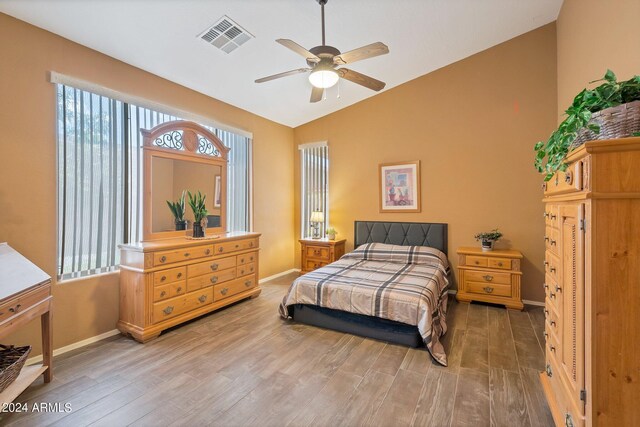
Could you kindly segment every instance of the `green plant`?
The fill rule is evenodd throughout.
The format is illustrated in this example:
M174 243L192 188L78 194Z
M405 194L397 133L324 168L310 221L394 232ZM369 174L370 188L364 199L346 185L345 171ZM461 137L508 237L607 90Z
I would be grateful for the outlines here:
M184 222L185 206L185 191L183 191L180 198L176 202L172 202L167 200L166 202L174 217L175 223Z
M498 241L503 235L497 228L487 232L483 232L477 233L474 237L476 240L481 241Z
M567 167L565 159L580 130L586 127L596 133L600 132L599 125L590 122L593 113L625 103L640 100L640 76L637 75L626 81L618 82L616 76L611 70L607 70L603 78L589 83L605 82L594 89L583 89L574 99L572 104L566 111L567 116L546 142L540 141L533 147L536 151L535 166L539 172L545 174L545 181L549 181L558 170L564 171Z
M204 195L199 191L194 195L188 190L188 203L192 210L194 215L194 219L195 223L200 223L207 216L208 212L205 205L206 195Z
M336 230L334 229L336 228L330 227L326 229L326 234L328 235L333 234L333 235L337 234Z

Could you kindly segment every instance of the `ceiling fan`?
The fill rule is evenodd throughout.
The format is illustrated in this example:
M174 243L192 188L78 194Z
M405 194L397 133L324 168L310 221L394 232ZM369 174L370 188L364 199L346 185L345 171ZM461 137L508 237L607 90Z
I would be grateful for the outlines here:
M255 80L256 84L288 76L310 71L309 80L313 87L310 102L314 103L321 100L325 89L334 86L338 81L340 77L378 92L385 87L385 83L368 76L346 68L335 68L339 66L389 53L388 47L383 43L377 42L343 53L336 48L325 44L325 30L324 7L328 0L315 0L321 5L322 33L322 45L314 47L308 50L291 40L287 39L276 39L277 42L305 58L309 67L297 69L265 77Z

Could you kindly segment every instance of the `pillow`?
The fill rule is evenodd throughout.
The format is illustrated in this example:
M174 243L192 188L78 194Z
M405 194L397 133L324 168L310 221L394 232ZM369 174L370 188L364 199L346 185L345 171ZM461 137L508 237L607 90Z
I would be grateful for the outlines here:
M360 246L353 251L342 257L345 259L358 259L376 261L383 261L407 264L416 264L439 265L448 271L449 265L446 255L441 251L435 248L423 246L404 246L379 243L367 243Z

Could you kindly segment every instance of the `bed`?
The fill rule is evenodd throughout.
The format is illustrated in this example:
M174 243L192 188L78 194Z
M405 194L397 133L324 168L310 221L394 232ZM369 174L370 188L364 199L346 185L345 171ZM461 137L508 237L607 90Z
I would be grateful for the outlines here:
M390 222L355 221L354 250L335 262L299 277L292 283L279 308L281 317L299 322L413 347L425 346L437 362L446 366L447 360L440 338L446 331L447 292L449 287L449 266L447 258L447 224Z

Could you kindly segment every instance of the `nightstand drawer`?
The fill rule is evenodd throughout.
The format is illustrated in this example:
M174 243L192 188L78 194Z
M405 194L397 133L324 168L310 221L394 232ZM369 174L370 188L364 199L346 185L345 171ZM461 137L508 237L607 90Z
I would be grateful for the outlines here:
M488 261L486 257L475 256L471 256L467 255L466 258L466 265L473 266L483 267L487 267L488 265Z
M488 267L498 269L511 270L512 266L511 260L507 258L488 258Z
M306 271L310 271L327 265L330 263L314 260L309 260L309 258L306 262L305 266L304 266Z
M330 250L328 247L314 246L306 246L306 254L307 258L311 258L325 260L329 260L330 256Z
M465 278L465 281L473 281L483 283L489 283L511 285L511 273L506 273L486 271L467 270L464 274Z
M470 293L496 296L511 297L512 293L511 285L498 284L492 283L486 283L465 281L465 291Z

